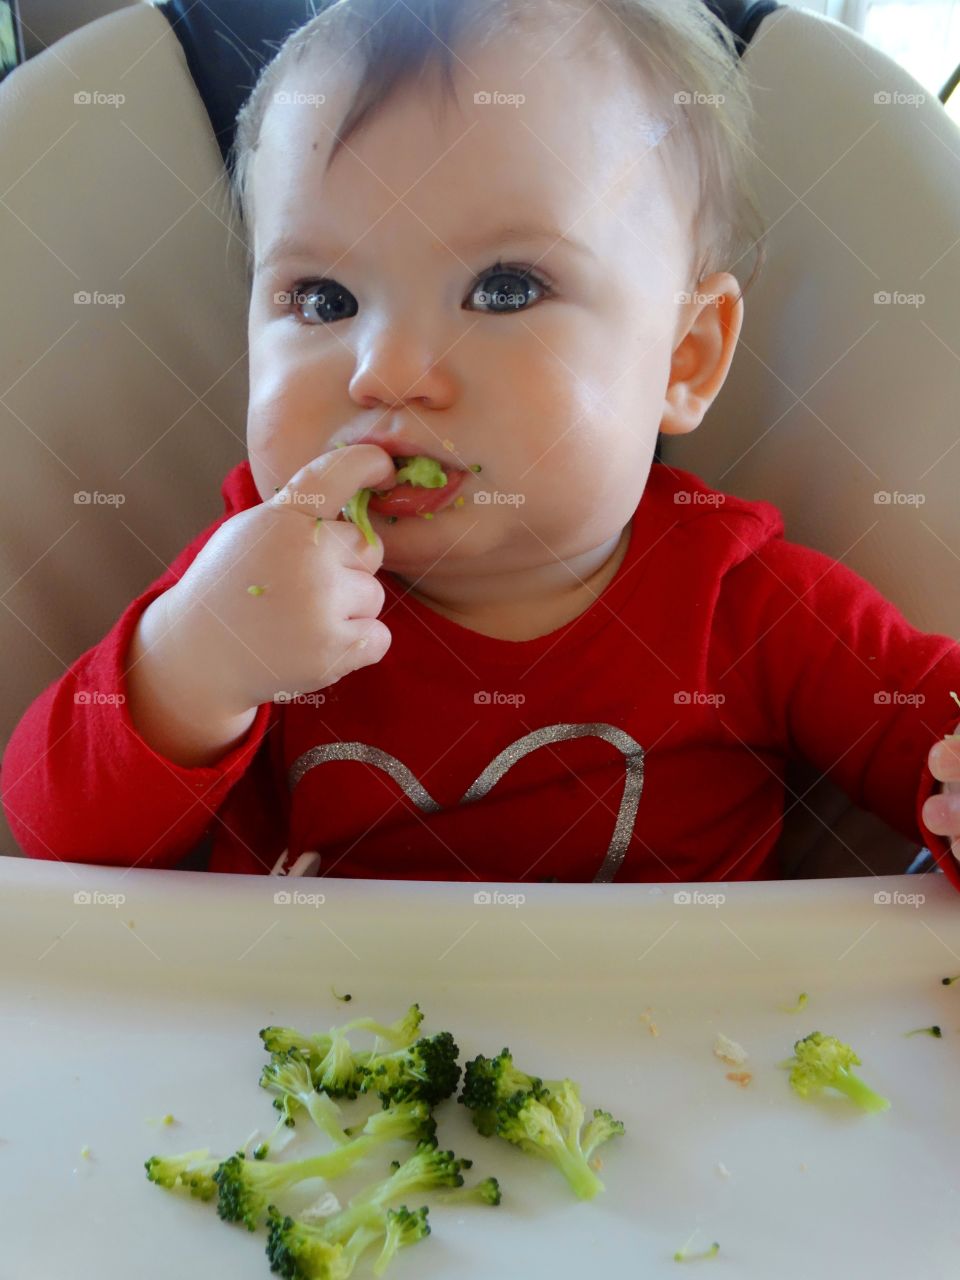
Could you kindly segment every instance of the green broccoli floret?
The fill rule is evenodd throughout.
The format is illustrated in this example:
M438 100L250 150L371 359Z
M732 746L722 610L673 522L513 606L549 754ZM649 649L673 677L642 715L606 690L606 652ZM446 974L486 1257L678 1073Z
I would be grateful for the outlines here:
M785 1064L791 1067L790 1085L801 1098L817 1094L825 1087L832 1088L843 1094L867 1111L882 1111L889 1108L890 1102L870 1088L851 1071L850 1067L861 1065L861 1061L852 1048L834 1037L816 1031L795 1042L794 1057Z
M585 1115L577 1084L569 1079L545 1081L516 1068L508 1049L504 1049L496 1058L488 1059L481 1055L466 1065L460 1101L470 1109L475 1126L483 1136L499 1135L527 1152L553 1161L564 1174L577 1195L585 1199L591 1198L603 1189L603 1184L588 1162L596 1148L603 1142L624 1132L624 1126L607 1112L596 1109L591 1120L584 1125Z
M598 1146L615 1136L621 1136L624 1132L623 1122L615 1120L610 1113L599 1109L594 1109L592 1119L588 1121L580 1136L581 1145L585 1158L589 1161Z
M383 1024L369 1017L360 1017L324 1033L306 1034L294 1028L283 1026L267 1026L258 1033L268 1052L276 1058L296 1049L308 1062L315 1077L337 1038L353 1030L366 1030L386 1040L397 1048L404 1047L415 1042L423 1015L418 1004L413 1004L401 1018L391 1024ZM372 1054L365 1050L354 1053L356 1061L363 1064Z
M517 1145L524 1152L542 1157L556 1164L577 1196L582 1199L590 1199L604 1189L602 1182L590 1166L578 1144L569 1143L555 1114L545 1102L539 1100L530 1092L518 1092L498 1105L496 1134Z
M501 1203L501 1190L498 1180L491 1176L475 1184L460 1187L444 1192L442 1198L443 1203L469 1203L473 1202L496 1206ZM469 1161L461 1161L462 1167L468 1167Z
M354 1196L347 1207L318 1225L306 1224L284 1216L272 1205L268 1207L269 1255L272 1269L293 1280L340 1280L349 1275L358 1256L378 1234L387 1237L373 1269L380 1275L397 1249L429 1235L426 1206L412 1213L403 1206L392 1212L389 1205L412 1192L463 1187L462 1169L471 1166L470 1160L458 1160L452 1151L443 1151L423 1142L407 1160L397 1164L391 1175ZM469 1190L472 1197L497 1204L500 1193L493 1178Z
M426 1103L411 1102L382 1111L370 1117L359 1136L334 1150L289 1163L249 1162L240 1150L220 1165L212 1176L219 1190L218 1213L225 1221L244 1222L250 1231L255 1230L269 1204L277 1194L302 1181L313 1178L333 1179L341 1175L366 1154L389 1140L401 1138L417 1140L419 1150L428 1151L435 1145L435 1125Z
M459 1100L471 1110L474 1125L483 1136L490 1136L496 1132L497 1109L501 1101L519 1091L530 1092L541 1098L547 1087L542 1079L529 1075L515 1067L509 1050L505 1048L494 1059L479 1055L467 1064L464 1073L464 1083ZM560 1082L549 1082L554 1085Z
M275 1056L261 1071L260 1086L279 1095L272 1101L277 1110L285 1110L290 1116L298 1109L305 1109L318 1128L339 1144L347 1142L349 1137L339 1123L340 1109L327 1093L316 1091L309 1062L300 1049L293 1048Z
M372 1221L359 1225L344 1239L331 1239L324 1228L283 1215L272 1204L268 1210L268 1228L267 1255L272 1271L287 1280L347 1280L362 1253L384 1235L387 1224Z
M329 1048L317 1065L314 1077L316 1088L335 1098L343 1097L350 1099L356 1098L362 1081L363 1063L371 1056L367 1051L357 1055L351 1046L344 1029L335 1029L331 1034Z
M367 1141L368 1146L398 1138L412 1140L419 1145L423 1143L436 1146L436 1124L428 1102L421 1100L399 1102L369 1116L359 1131L359 1135L353 1142Z
M382 1275L398 1250L425 1239L430 1233L431 1229L428 1222L428 1208L424 1206L417 1210L411 1211L403 1205L396 1209L388 1209L386 1213L386 1228L384 1244L372 1268L375 1275Z
M295 1127L295 1120L293 1112L295 1104L289 1094L274 1100L274 1105L280 1113L280 1118L271 1134L255 1148L253 1155L254 1159L261 1160L266 1158L278 1135L284 1127Z
M470 1166L471 1162L458 1159L451 1150L439 1150L435 1144L421 1142L411 1156L401 1163L397 1162L389 1177L364 1189L352 1198L347 1208L328 1220L324 1228L332 1232L351 1230L364 1219L371 1209L383 1209L393 1201L402 1200L410 1193L463 1186L462 1169Z
M208 1149L201 1149L176 1156L153 1156L144 1162L148 1179L158 1185L171 1190L177 1189L189 1191L190 1196L206 1201L212 1199L218 1190L214 1175L221 1162L218 1157L210 1158Z
M344 1025L340 1030L365 1030L389 1042L396 1048L403 1048L413 1044L417 1038L424 1016L418 1004L414 1003L401 1018L390 1024L385 1025L369 1017L358 1018Z
M457 1060L459 1049L451 1034L445 1031L418 1040L408 1047L384 1054L372 1055L362 1067L360 1088L362 1092L376 1091L384 1106L407 1100L422 1100L434 1106L455 1092L460 1079L461 1069Z

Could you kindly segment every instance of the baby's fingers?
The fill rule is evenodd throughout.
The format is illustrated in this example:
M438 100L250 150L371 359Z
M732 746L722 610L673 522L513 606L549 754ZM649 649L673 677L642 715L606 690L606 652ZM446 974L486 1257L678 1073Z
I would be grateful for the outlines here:
M930 831L938 835L960 838L960 786L953 782L947 782L943 793L928 797L923 806L922 813L923 821Z
M933 776L943 782L960 781L960 736L952 735L935 743L929 752L928 761Z

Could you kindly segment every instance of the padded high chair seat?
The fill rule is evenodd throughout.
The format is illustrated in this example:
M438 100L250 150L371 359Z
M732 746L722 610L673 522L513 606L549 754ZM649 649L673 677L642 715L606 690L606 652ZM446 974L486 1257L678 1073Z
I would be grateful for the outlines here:
M0 83L0 408L6 464L0 473L4 680L0 701L0 738L4 742L28 703L107 630L121 611L193 535L222 513L218 484L243 456L247 382L243 231L231 209L223 161L235 112L262 61L312 9L301 0L206 0L177 8L135 3L71 33ZM664 461L696 472L716 488L775 503L784 514L788 537L833 555L872 581L921 629L951 634L960 628L957 406L960 401L960 135L932 95L914 107L895 98L922 92L907 73L842 25L797 8L711 2L738 34L758 105L757 183L770 232L767 267L746 297L745 324L728 382L697 433L665 443ZM906 870L918 842L854 808L830 780L792 770L782 848L784 874L864 874ZM877 293L925 295L922 305L874 302ZM922 494L923 505L876 501L882 493ZM0 849L17 851L4 831Z

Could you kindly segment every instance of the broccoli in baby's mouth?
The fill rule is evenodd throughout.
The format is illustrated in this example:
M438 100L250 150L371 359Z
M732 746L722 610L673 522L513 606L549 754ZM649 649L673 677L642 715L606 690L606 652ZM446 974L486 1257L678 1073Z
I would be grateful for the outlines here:
M435 459L422 455L393 459L397 472L397 484L406 483L417 487L440 488L447 484L448 476ZM368 515L368 504L373 493L383 494L390 491L376 491L370 488L364 488L355 493L343 509L345 516L360 528L369 544L376 545L377 539Z

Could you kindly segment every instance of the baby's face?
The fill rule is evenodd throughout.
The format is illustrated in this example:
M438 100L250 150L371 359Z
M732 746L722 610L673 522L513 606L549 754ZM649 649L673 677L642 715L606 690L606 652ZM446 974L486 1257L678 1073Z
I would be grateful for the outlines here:
M403 574L442 563L456 574L530 568L589 552L620 533L643 494L670 382L696 355L681 342L698 308L676 298L693 287L688 203L674 192L655 145L664 128L618 51L562 54L542 38L518 37L459 55L456 104L439 115L440 89L425 88L392 101L342 149L325 177L324 166L356 75L331 52L286 77L266 115L254 172L256 262L249 318L250 386L248 444L253 477L265 499L303 465L338 442L355 443L372 431L398 434L424 452L462 467L481 464L459 490L465 501L430 518L373 519L385 546L384 567ZM293 303L281 297L320 281L335 304ZM520 106L497 100L496 93L525 95ZM296 253L276 247L281 239L301 247Z

